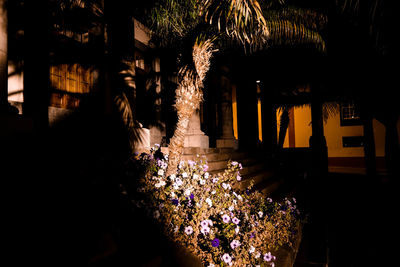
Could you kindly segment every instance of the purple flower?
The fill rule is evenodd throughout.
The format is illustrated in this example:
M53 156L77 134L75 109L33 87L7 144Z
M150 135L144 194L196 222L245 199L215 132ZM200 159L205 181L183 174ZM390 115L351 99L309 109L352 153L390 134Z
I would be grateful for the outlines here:
M172 199L172 204L174 205L178 205L179 204L179 200L177 199Z
M255 233L253 233L255 232L251 233L250 238L254 238L255 237Z
M194 193L190 194L190 199L193 200L194 198L194 194L192 194Z
M218 247L220 243L220 240L217 238L213 239L211 242L213 247Z
M203 165L203 170L205 173L208 169L209 168L208 165Z

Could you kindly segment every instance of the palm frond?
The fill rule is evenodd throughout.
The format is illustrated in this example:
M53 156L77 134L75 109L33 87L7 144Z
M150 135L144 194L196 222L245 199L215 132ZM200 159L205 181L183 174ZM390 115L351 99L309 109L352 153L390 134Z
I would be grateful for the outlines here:
M327 27L327 16L323 14L313 10L290 7L285 7L277 10L268 9L270 10L264 10L265 17L267 18L267 24L270 31L270 37L268 41L268 45L281 44L304 44L306 43L313 44L321 51L325 51L326 47L325 41L320 33Z
M229 36L244 44L258 45L261 43L265 42L269 35L269 31L259 3L255 0L203 0L202 3L203 3L205 12L204 17L209 24L216 25L220 32L224 32Z

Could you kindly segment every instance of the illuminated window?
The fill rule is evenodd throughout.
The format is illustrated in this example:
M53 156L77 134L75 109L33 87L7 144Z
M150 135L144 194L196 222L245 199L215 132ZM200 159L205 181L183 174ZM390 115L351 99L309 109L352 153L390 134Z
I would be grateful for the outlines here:
M91 68L85 68L78 64L74 64L70 65L66 64L61 64L59 65L54 65L50 67L50 76L51 86L53 91L51 95L50 101L50 105L52 106L64 108L75 108L79 106L80 99L79 94L86 94L90 92L93 85L93 76Z
M361 123L359 109L355 103L353 102L345 102L347 103L342 103L340 106L340 122L341 126L348 126L361 125Z

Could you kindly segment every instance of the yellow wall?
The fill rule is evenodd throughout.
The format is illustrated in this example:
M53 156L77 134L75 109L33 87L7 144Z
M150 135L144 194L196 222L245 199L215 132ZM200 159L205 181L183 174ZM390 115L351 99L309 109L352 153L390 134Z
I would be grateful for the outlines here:
M311 110L309 106L306 106L302 107L296 107L294 108L295 128L295 146L298 147L309 147L309 139L312 134L311 119Z
M328 157L364 157L364 151L363 147L343 147L342 140L342 136L363 136L363 126L340 126L340 112L338 111L335 115L331 116L324 124L324 132L328 148ZM306 106L302 107L294 107L295 129L295 143L296 147L309 147L309 139L312 134L311 117L311 110L310 106ZM376 153L376 157L384 157L385 133L385 128L383 124L374 119L373 122ZM279 124L281 112L277 112L277 133L279 137ZM285 148L289 147L288 134L287 134L285 139L284 146ZM400 133L400 119L398 125Z
M324 125L324 132L327 144L328 150L328 157L364 157L364 147L343 147L342 140L342 136L363 136L363 126L340 126L340 112L337 112L334 116L330 117Z
M277 143L279 140L279 135L280 123L280 119L282 112L281 110L277 109L276 115L277 127ZM289 146L288 132L287 131L285 138L283 147L286 148L290 147ZM296 123L297 123L296 119L295 122Z

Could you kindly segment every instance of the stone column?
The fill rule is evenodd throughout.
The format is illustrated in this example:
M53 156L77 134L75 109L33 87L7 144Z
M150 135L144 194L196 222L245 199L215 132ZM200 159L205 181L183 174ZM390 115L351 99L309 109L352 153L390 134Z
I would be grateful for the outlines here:
M200 116L199 110L197 110L192 116L189 122L188 130L185 137L184 143L184 147L192 147L209 148L209 137L206 135L201 131Z
M221 112L220 121L222 128L221 137L216 140L216 144L217 148L229 148L238 149L238 143L233 134L233 126L232 103L232 89L231 84L229 80L226 76L221 76L221 84L220 82L221 90Z

